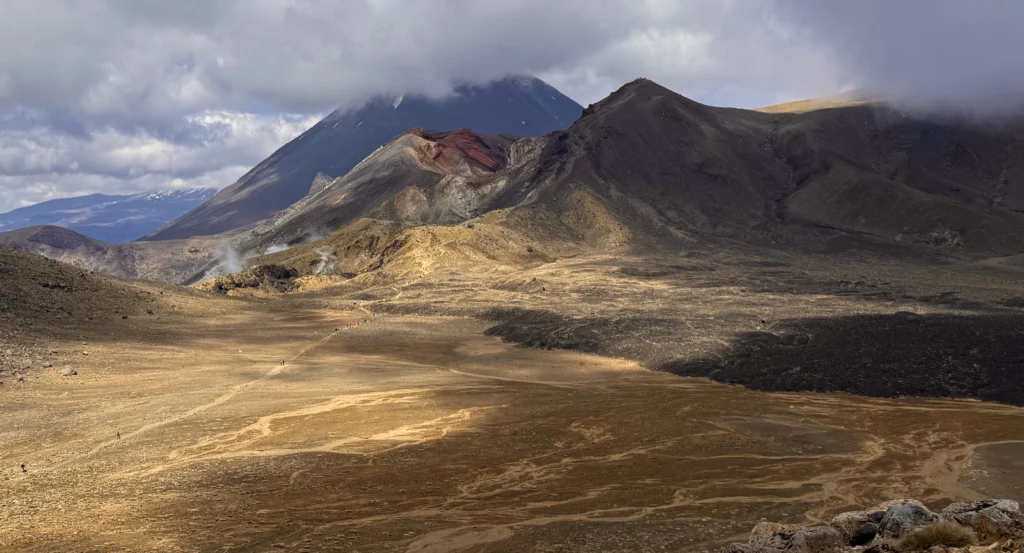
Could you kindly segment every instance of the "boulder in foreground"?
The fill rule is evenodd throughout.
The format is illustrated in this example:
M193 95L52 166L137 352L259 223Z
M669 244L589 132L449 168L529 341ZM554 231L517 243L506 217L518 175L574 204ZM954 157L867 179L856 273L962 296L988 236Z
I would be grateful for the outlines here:
M1011 500L989 499L972 502L955 502L936 514L919 501L908 499L899 499L882 503L868 509L837 514L827 525L798 525L762 522L754 527L747 542L728 545L722 553L907 553L921 551L932 553L1024 553L1024 517L1017 502Z

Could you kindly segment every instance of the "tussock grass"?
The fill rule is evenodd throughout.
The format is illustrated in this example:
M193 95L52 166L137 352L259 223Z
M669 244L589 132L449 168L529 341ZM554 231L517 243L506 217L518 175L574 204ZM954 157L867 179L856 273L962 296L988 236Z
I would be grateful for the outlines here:
M925 551L934 546L957 547L965 547L979 544L977 537L972 529L952 522L941 521L913 531L898 540L896 546L899 551L906 552Z

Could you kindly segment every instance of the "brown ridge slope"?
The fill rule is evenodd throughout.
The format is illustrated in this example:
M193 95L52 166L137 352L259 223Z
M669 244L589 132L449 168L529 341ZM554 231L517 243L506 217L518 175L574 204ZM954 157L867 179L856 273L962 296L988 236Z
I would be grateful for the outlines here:
M222 238L210 237L177 241L149 242L135 242L111 244L100 241L62 227L47 225L19 229L0 234L0 244L31 252L90 271L94 271L121 278L130 278L172 283L180 282L192 274L197 266L214 257Z
M766 118L754 112L713 108L699 104L644 79L630 83L601 102L586 109L581 119L566 132L554 136L537 160L534 173L527 175L527 182L541 182L535 193L538 202L559 211L572 207L565 202L581 191L595 198L618 216L623 224L634 229L634 236L687 237L696 232L727 234L762 224L770 217L771 202L787 172L763 146L767 131ZM510 185L509 189L516 193L522 188Z
M627 225L646 234L687 236L716 235L739 239L749 243L806 246L808 237L818 239L823 229L866 238L873 245L943 246L948 252L977 255L1018 253L1024 233L1024 127L1013 123L999 129L983 129L960 122L922 119L872 106L858 106L779 115L700 105L645 79L631 83L584 112L583 118L567 131L556 135L545 149L530 180L543 182L541 195L556 202L567 190L582 188L599 199Z
M97 341L111 343L145 342L151 345L174 340L166 330L177 325L191 325L208 317L234 313L240 308L237 301L228 301L187 288L136 280L125 280L100 274L6 245L0 244L0 381L0 403L17 411L16 406L25 396L2 396L6 392L24 391L22 384L30 387L41 378L56 377L62 370L81 368L80 362L88 359L87 352L96 353Z
M417 95L373 99L361 107L337 110L280 148L230 186L226 187L208 202L142 239L147 240L179 239L241 231L260 223L302 198L318 172L339 176L347 173L376 149L410 128L417 127L447 130L469 127L480 133L493 134L511 133L522 136L538 136L557 129L564 129L578 117L582 107L546 83L533 77L510 76L487 84L455 86L450 97L437 100Z
M487 200L492 190L486 177L506 165L507 151L516 138L505 135L479 135L467 129L448 132L430 131L416 128L403 133L365 159L346 175L328 182L322 177L306 197L251 232L245 245L247 249L256 250L277 244L292 244L308 241L311 236L325 235L360 217L370 217L397 221L409 224L456 223L473 216Z
M641 249L674 249L697 243L728 243L816 252L857 250L902 256L980 259L1021 254L1024 241L1024 125L1013 119L998 127L983 128L964 121L913 115L870 104L798 112L773 113L706 106L683 97L646 79L629 83L585 112L568 130L519 140L507 135L481 135L468 130L442 132L413 129L393 139L340 178L318 175L308 195L248 232L230 238L244 255L308 243L354 224L363 218L410 227L464 224L495 210L503 231L518 234L517 247L585 250L625 245ZM193 255L175 255L185 248L150 241L159 252L133 248L122 256L148 268L114 274L151 278L162 269L177 282L197 280L221 263L210 253L217 245L212 237ZM501 257L507 254L488 249L484 257Z
M821 252L850 249L918 257L981 258L1018 253L1024 236L1024 135L1019 125L985 130L962 122L924 119L874 106L854 106L799 113L774 114L701 105L645 79L634 81L592 107L569 130L518 142L494 151L509 156L502 170L500 159L466 177L440 174L424 167L424 158L398 154L424 138L415 133L404 134L331 186L315 204L316 216L296 212L276 230L287 227L290 237L309 238L311 225L320 231L346 226L362 216L410 225L460 223L492 210L499 214L490 220L518 236L513 242L519 246L560 251L627 244L639 248L737 241L747 245ZM380 268L380 258L362 268ZM342 254L375 257L364 251ZM495 257L500 253L487 249L484 256Z
M31 347L40 340L74 341L80 332L100 330L113 336L130 331L140 331L140 317L150 323L171 318L179 318L193 312L214 312L219 304L216 299L188 289L148 282L123 280L96 273L8 246L0 243L0 328L0 377L18 370L23 374L42 367L42 359L52 353ZM24 359L12 359L17 356L17 351L24 351Z
M879 103L872 99L870 94L859 92L850 92L817 98L812 98L776 104L757 108L756 111L768 113L794 113L841 107L847 107L870 103Z
M691 101L647 81L637 81L587 111L568 131L520 141L494 152L508 155L491 166L505 166L502 170L443 175L424 169L422 156L405 156L421 138L417 132L405 134L374 154L300 210L274 222L272 231L259 237L263 247L285 240L293 244L318 233L307 229L343 225L339 235L312 246L271 255L265 261L294 266L300 273L322 269L320 250L326 248L347 272L374 270L407 254L423 261L433 256L412 245L447 246L477 251L451 259L475 257L513 262L551 255L568 255L574 250L689 240L694 232L725 233L730 229L742 231L764 222L771 214L770 200L779 192L765 186L756 176L776 171L776 180L784 179L784 171L774 156L764 151L756 125L739 126L723 121L716 110ZM404 229L410 224L454 224L484 215L472 227ZM378 236L381 225L353 224L360 217L397 222L399 227L388 226L387 241ZM389 198L370 209L360 186L375 198ZM433 187L405 183L428 174ZM759 116L752 112L725 110L736 117ZM363 240L353 237L365 228L375 237Z

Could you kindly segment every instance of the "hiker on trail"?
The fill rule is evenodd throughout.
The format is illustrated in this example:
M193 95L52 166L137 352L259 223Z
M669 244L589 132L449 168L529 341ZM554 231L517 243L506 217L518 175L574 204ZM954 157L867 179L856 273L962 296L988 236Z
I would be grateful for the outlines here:
M121 437L120 432L117 432L117 438L118 440L122 438Z

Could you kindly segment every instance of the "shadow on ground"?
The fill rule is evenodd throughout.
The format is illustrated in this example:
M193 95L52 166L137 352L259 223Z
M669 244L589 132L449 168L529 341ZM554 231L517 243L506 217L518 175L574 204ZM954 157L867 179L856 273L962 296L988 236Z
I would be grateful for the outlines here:
M634 360L653 366L678 356L678 346L689 332L684 322L676 318L636 315L614 317L608 316L572 317L551 311L517 308L493 308L480 313L479 318L498 322L485 331L486 335L499 337L506 341L520 344L529 347L547 349L562 349Z
M936 397L964 397L1024 405L1024 314L953 315L918 315L906 312L889 315L870 315L786 320L775 333L749 332L741 335L720 355L696 359L681 359L661 364L658 369L685 376L707 377L722 382L742 384L754 389L773 391L837 391L879 397L919 396Z
M706 377L720 382L741 384L757 390L839 392L880 397L918 396L970 398L1024 405L1024 313L916 315L905 311L893 314L791 319L772 324L771 331L743 332L721 351L697 358L681 356L666 360L664 355L687 336L683 321L640 317L569 317L546 310L492 309L480 316L498 322L485 333L530 347L571 350L631 358L653 368L683 376Z

